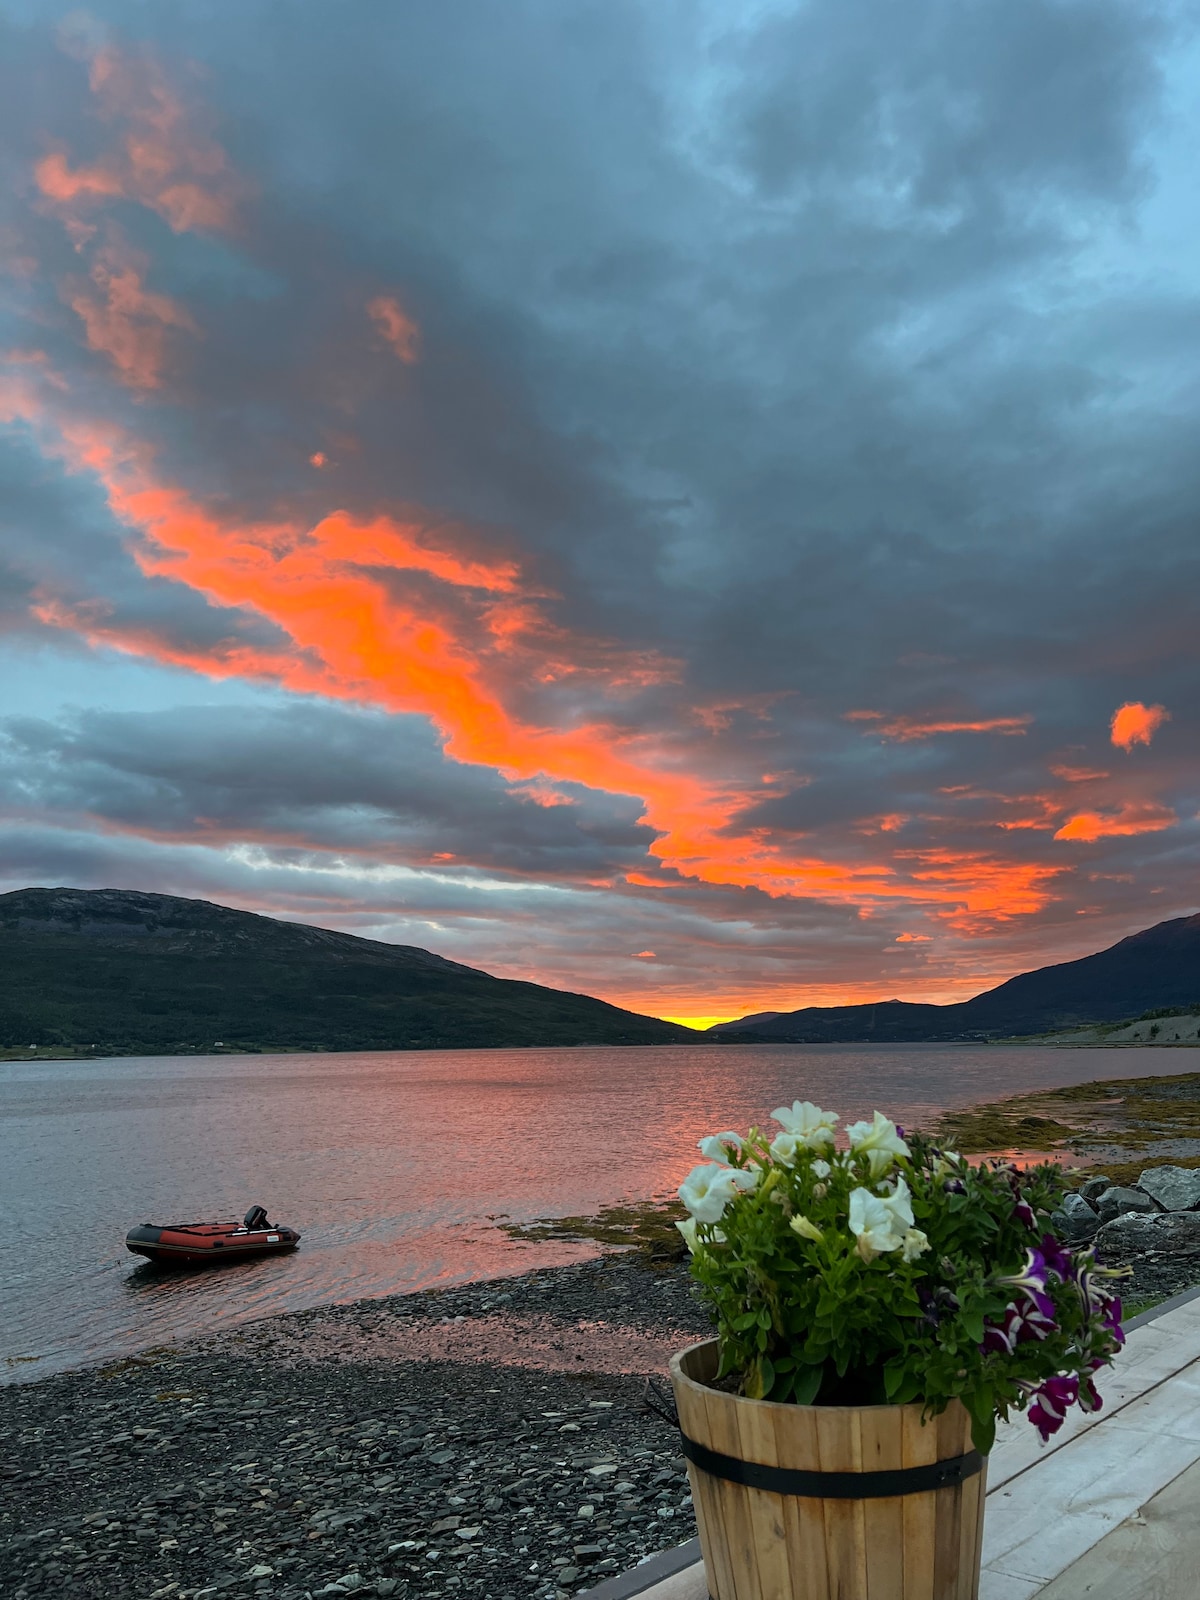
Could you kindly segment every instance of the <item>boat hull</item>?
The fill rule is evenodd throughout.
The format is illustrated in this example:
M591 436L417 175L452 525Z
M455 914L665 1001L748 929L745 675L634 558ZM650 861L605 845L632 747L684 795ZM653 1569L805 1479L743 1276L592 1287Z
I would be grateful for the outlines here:
M301 1235L290 1228L278 1226L249 1230L232 1223L210 1224L141 1225L130 1230L125 1241L129 1251L157 1264L194 1267L220 1266L289 1252L297 1248Z

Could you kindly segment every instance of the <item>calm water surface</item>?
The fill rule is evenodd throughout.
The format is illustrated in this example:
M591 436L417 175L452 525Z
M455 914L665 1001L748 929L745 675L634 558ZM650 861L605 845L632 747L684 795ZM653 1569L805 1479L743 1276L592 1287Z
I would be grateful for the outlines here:
M585 1246L513 1243L495 1221L567 1215L672 1190L696 1159L697 1136L766 1119L779 1103L807 1097L854 1120L878 1107L914 1127L942 1110L1026 1089L1184 1069L1185 1063L1156 1051L898 1045L894 1046L667 1047L154 1058L0 1064L0 1382L26 1378L282 1311L502 1274L590 1253ZM296 1255L200 1274L164 1275L124 1251L124 1233L132 1224L239 1216L256 1201L305 1235Z

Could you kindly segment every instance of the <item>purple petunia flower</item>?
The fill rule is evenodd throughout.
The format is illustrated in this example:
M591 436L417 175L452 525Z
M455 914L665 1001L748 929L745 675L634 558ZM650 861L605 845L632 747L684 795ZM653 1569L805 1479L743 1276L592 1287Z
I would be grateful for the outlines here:
M1014 1218L1032 1232L1036 1226L1036 1216L1026 1200L1021 1199L1014 1204L1013 1211Z
M997 1285L1012 1287L1022 1291L1046 1318L1053 1320L1055 1308L1052 1300L1046 1292L1047 1265L1043 1252L1031 1249L1027 1252L1025 1265L1020 1273L996 1279Z
M1064 1282L1075 1281L1078 1273L1078 1267L1074 1255L1062 1246L1053 1234L1047 1233L1042 1236L1040 1248L1046 1267Z
M1037 1428L1044 1443L1062 1427L1066 1411L1078 1398L1079 1382L1077 1377L1060 1375L1046 1380L1035 1392L1033 1401L1027 1412L1029 1419Z
M1098 1411L1102 1408L1103 1402L1092 1378L1087 1377L1080 1380L1078 1402L1082 1410L1089 1413Z
M1052 1318L1044 1316L1037 1306L1027 1301L1023 1305L1009 1304L1000 1322L987 1325L981 1347L982 1353L999 1352L1012 1354L1018 1345L1033 1340L1042 1341L1058 1328Z
M1122 1304L1120 1298L1112 1294L1095 1282L1090 1268L1085 1268L1078 1273L1076 1282L1085 1315L1090 1319L1099 1314L1103 1326L1107 1328L1119 1346L1125 1343L1125 1335L1121 1326Z
M1104 1308L1103 1315L1104 1324L1110 1331L1118 1345L1125 1345L1125 1334L1121 1325L1122 1309L1122 1302L1118 1296L1106 1295L1107 1303Z

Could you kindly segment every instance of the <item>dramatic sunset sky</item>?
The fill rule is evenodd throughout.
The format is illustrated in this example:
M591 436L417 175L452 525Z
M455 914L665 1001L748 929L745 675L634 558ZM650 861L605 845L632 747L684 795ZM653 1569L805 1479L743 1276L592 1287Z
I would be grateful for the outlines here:
M322 923L684 1020L867 998L953 999L1200 907L1200 43L1194 6L1131 0L306 0L112 5L58 13L43 0L0 0L0 351L0 890L33 884L152 889Z

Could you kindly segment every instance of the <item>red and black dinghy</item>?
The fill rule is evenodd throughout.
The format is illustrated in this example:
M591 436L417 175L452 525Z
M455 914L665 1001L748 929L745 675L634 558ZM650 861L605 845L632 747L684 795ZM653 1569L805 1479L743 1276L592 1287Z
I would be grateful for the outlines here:
M189 1266L220 1265L294 1250L301 1237L294 1229L270 1224L264 1207L254 1205L241 1222L183 1223L162 1226L144 1224L129 1230L125 1244L130 1251L156 1263Z

